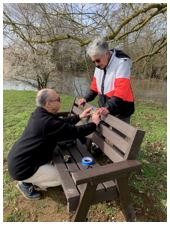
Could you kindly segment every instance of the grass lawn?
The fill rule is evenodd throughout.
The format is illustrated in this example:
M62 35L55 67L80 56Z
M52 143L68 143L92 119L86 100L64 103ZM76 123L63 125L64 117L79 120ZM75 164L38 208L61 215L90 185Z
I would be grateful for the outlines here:
M166 207L167 189L167 158L166 154L167 150L166 146L167 134L166 124L167 116L166 108L155 104L143 102L136 102L136 111L132 118L131 124L146 131L146 133L139 156L139 160L143 163L142 169L140 174L133 174L130 183L133 201L137 216L137 221L166 221L167 219ZM24 198L15 187L16 183L9 177L7 167L7 156L10 149L14 143L19 137L24 129L31 113L35 108L35 92L25 91L4 91L4 157L3 155L4 165L4 221L10 222L35 221L69 221L70 217L66 212L66 201L61 188L50 188L47 192L43 192L43 196L41 200L37 201L29 201ZM119 206L119 202L108 202L102 204L94 205L91 207L88 215L89 221L124 221L124 219ZM74 97L62 95L62 111L69 111Z

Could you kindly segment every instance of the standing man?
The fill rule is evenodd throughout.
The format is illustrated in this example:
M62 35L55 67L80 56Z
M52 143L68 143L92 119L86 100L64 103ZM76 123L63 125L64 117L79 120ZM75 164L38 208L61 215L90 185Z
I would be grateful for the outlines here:
M19 139L13 146L8 156L8 170L10 175L13 179L18 181L17 187L20 191L26 198L31 200L35 200L40 198L40 194L35 190L34 185L38 186L42 188L52 187L60 185L59 177L58 177L56 168L50 163L53 157L53 152L55 148L57 143L64 140L74 139L85 136L92 133L96 128L100 120L99 115L97 112L92 115L92 118L90 123L79 126L75 126L76 123L80 121L80 119L84 118L90 115L91 108L87 109L79 115L75 115L67 118L61 118L56 115L60 108L61 103L59 94L57 94L54 90L50 89L41 89L37 94L36 99L36 103L37 107L31 116L25 129L23 133Z
M130 124L130 117L134 112L134 99L130 81L131 71L131 61L130 57L121 51L115 49L109 50L108 43L101 38L97 38L89 44L87 49L87 53L90 57L92 61L96 66L90 88L90 90L87 95L83 98L79 99L79 105L83 105L87 102L92 101L98 94L99 100L100 114L105 115L109 113L114 116Z

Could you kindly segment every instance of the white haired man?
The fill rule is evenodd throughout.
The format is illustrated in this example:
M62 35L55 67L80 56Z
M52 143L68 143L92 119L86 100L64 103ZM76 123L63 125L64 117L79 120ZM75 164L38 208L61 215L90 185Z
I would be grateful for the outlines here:
M98 94L99 100L100 114L105 115L109 113L124 121L128 123L130 122L130 117L134 112L134 99L130 81L131 71L131 61L130 57L121 51L116 49L109 50L108 43L101 38L97 38L92 41L89 45L87 49L87 53L95 64L96 67L94 73L93 79L91 83L90 90L87 95L83 98L79 99L79 104L83 105L87 102L92 101Z
M13 179L18 181L17 187L26 199L35 200L40 198L40 193L34 189L35 185L41 188L53 187L60 185L59 177L58 177L56 169L53 165L49 163L52 159L54 150L58 142L71 139L74 139L85 136L92 133L96 128L100 120L100 116L97 112L92 115L92 119L90 123L79 126L75 126L76 123L80 121L80 119L84 118L90 115L91 109L90 107L84 111L79 115L75 115L67 118L61 118L56 115L59 111L61 102L60 97L54 90L50 89L41 89L37 94L36 99L36 103L37 107L31 116L25 129L23 133L19 139L13 146L8 156L8 170L10 175Z

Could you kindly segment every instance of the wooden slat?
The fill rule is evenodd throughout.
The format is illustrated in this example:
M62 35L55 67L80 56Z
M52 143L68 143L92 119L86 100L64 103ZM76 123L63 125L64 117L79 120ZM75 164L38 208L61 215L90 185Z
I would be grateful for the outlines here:
M105 126L102 124L100 124L100 133L102 133L105 138L106 138L113 144L117 147L124 153L126 153L128 146L128 142L123 138L121 136L114 132L106 126ZM75 106L73 106L73 112L77 114L79 114L83 111L81 109ZM84 122L79 122L78 126L79 125L83 123ZM125 126L130 126L127 124L125 124ZM122 121L120 121L120 124L122 124ZM77 103L77 100L76 101ZM123 125L124 127L124 124Z
M101 183L104 181L113 180L111 179L122 177L126 175L127 176L129 172L134 171L140 170L141 166L141 164L139 161L135 160L129 160L127 161L123 161L118 163L112 164L108 164L101 167L97 167L93 169L84 171L80 171L72 174L72 176L76 184L81 184L90 182L95 184L97 183Z
M121 132L128 137L131 137L133 135L135 128L129 124L109 114L110 115L105 116L107 117L102 117L102 121L106 122L109 125ZM84 109L91 107L93 107L90 104L86 103L84 107ZM78 107L78 98L75 99L75 103Z
M73 147L75 148L69 148L70 153L71 153L74 158L74 159L76 162L79 168L79 169L83 170L88 169L86 167L82 165L81 160L82 160L82 156L79 152L77 148L78 147Z
M89 156L93 157L91 153L88 152L90 151L88 151L86 146L81 144L78 139L77 144L77 146L84 157L85 156ZM109 189L113 189L115 187L115 183L112 181L107 181L102 183L106 189L106 191ZM99 167L100 166L99 164L95 162L96 163L92 166L95 168L95 167ZM102 166L101 167L102 169ZM99 188L99 185L98 186ZM98 188L97 189L98 191Z
M90 156L93 157L89 152L86 147L86 146L81 144L79 140L77 140L77 147L80 152L82 155L82 157L86 156ZM100 166L97 162L96 164L96 160L93 158L95 163L94 163L93 167L97 167Z
M124 156L123 155L119 153L119 151L109 145L98 135L96 134L98 133L94 133L90 135L89 134L88 138L91 138L94 143L103 151L106 155L107 156L115 163L115 162L119 162L123 160L124 160Z
M81 170L86 170L87 168L86 167L82 165L81 160L82 160L82 156L77 149L78 148L70 148L72 147L69 148L70 152L74 158L78 166ZM97 190L101 190L105 191L105 189L103 185L101 184L100 184L97 186ZM81 189L84 189L82 188L84 187L80 186ZM98 163L93 164L96 166L97 164ZM86 156L88 156L87 153Z
M118 148L124 153L126 153L126 152L128 148L128 142L123 138L119 135L117 134L107 127L101 124L99 129L101 134L114 145Z
M109 145L104 142L100 143L102 142L95 140L97 139L96 134L91 134L93 135L92 139L103 151L113 162L118 162L122 160L130 159L138 157L137 156L137 145L141 145L142 140L135 140L135 144L133 141L137 132L136 128L135 128L113 116L109 115L105 118L103 118L104 123L105 122L122 133L128 137L129 138L122 138L117 132L113 132L112 130L102 124L100 124L100 133L104 133L102 134L119 149L124 153L124 154L123 158L116 148L113 148L110 153ZM87 104L83 107L85 108L92 107L88 104ZM78 125L84 124L86 122L79 121ZM76 105L78 104L77 99L75 101ZM102 148L103 147L107 147L107 149L106 150ZM134 145L136 145L136 150L134 146ZM104 145L102 147L101 143L102 144ZM142 134L142 138L143 140L143 136Z
M139 150L145 134L145 132L141 130L136 130L136 132L134 134L134 138L132 138L130 143L129 144L128 152L126 154L125 159L136 159L138 155Z
M82 114L82 111L84 111L79 108L75 106L74 105L72 111L74 114L78 114L78 116L81 112Z
M109 133L103 136L108 137L112 137L110 133L113 132L113 140L116 136L116 142L120 140L120 144L122 148L122 149L118 147L122 152L126 153L128 145L128 144L125 139L126 139L125 137L123 138L117 133L119 132L128 137L129 138L133 137L134 133L136 129L130 125L119 119L111 115L106 116L108 117L102 117L102 121L103 121L109 125L109 126L113 127L113 130L110 129L108 128L110 127L105 126L101 123L100 125L101 129L100 131L104 128L106 132L107 132ZM83 111L81 109L75 106L74 105L73 111L75 107L75 113L79 114ZM91 107L93 107L92 106L86 103L86 104L84 107L84 109ZM75 99L75 105L78 105L78 99ZM117 132L112 131L115 129L119 131ZM114 142L115 146L118 144ZM106 130L108 129L110 130L108 131ZM90 121L90 119L87 120ZM111 136L108 136L109 135Z
M67 168L63 160L58 152L56 152L56 148L54 152L53 161L54 163L58 173L59 173L60 180L66 197L68 202L68 210L69 212L77 210L76 209L79 201L80 195L80 194L74 182L70 176L70 174L64 170L68 169ZM58 151L58 148L57 149Z
M121 132L125 135L130 138L133 135L135 128L129 124L109 114L107 117L103 117L102 120L114 128Z
M73 157L69 151L69 148L65 149L62 149L61 153L63 157L66 155L70 155L71 157L71 161L67 163L66 164L67 169L68 167L68 172L69 172L73 173L71 172L75 172L79 170L80 170L76 163L75 162ZM70 177L71 178L72 178L71 175L70 173ZM72 147L75 148L75 147L76 146Z

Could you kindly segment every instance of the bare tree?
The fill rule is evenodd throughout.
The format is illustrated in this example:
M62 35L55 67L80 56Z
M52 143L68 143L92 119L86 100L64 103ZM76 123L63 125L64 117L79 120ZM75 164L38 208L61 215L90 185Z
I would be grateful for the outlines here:
M10 44L15 43L19 44L21 40L25 43L32 56L31 58L35 64L34 70L46 68L45 65L52 64L54 69L58 72L68 71L69 72L88 72L89 78L91 73L91 67L88 59L85 54L84 48L91 40L95 36L101 35L109 41L111 47L124 48L132 57L135 68L138 72L143 71L151 76L156 68L152 63L150 72L146 70L148 66L148 62L159 62L157 55L162 56L166 56L166 15L167 5L164 3L158 4L154 3L150 4L111 4L107 3L103 4L81 4L47 3L49 4L39 3L33 4L19 3L13 4L9 3L4 5L4 32L5 40L8 40ZM43 76L49 79L49 75L53 73L50 71ZM159 68L165 69L165 62L161 61L162 64ZM41 64L41 59L45 58L44 64ZM44 82L40 85L47 86ZM146 67L141 67L141 61L144 66ZM161 70L156 69L157 73ZM37 81L40 81L37 76Z
M81 46L88 44L90 41L89 37L95 33L93 32L100 32L104 29L103 24L107 29L107 35L105 30L104 34L108 40L114 40L118 41L124 38L130 34L138 31L148 23L155 17L160 14L164 14L166 12L167 8L166 4L162 3L163 4L136 4L136 8L132 8L127 17L120 17L116 18L116 14L121 10L121 6L129 8L129 5L119 4L46 4L8 4L4 5L9 9L4 11L4 24L10 26L13 31L31 45L36 44L45 44L67 39L72 39L80 43ZM8 12L11 7L17 8L19 14L17 18L10 14ZM122 32L124 27L128 24L133 22L135 20L135 22L127 32ZM21 14L26 11L26 13L30 12L27 16ZM78 33L83 30L87 32L85 37L85 33ZM24 5L26 9L22 9ZM20 16L24 16L24 23L23 21L23 17Z

